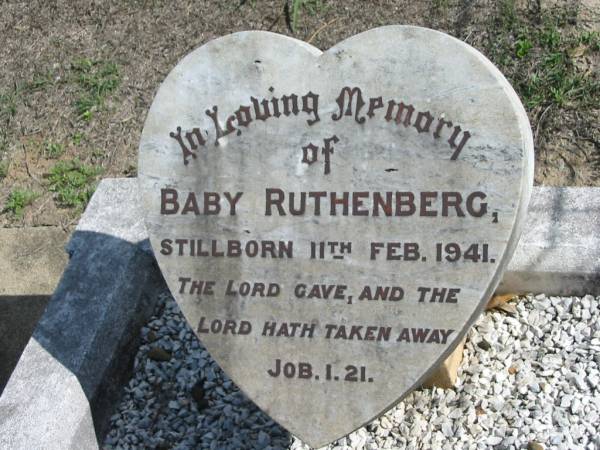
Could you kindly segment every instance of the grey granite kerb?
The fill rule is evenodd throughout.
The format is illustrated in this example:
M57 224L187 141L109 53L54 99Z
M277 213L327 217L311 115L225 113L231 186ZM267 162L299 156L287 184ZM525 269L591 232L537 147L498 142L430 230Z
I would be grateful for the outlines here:
M97 437L103 436L113 406L132 363L138 330L154 309L156 295L163 280L145 241L146 235L138 205L135 180L105 180L99 187L82 218L67 248L70 260L61 280L0 399L0 448L22 449L86 449L98 448Z
M24 352L0 399L0 448L21 449L97 449L105 434L107 421L118 398L120 389L129 375L140 328L155 308L156 294L165 286L148 245L142 214L138 207L138 185L136 179L105 179L100 183L67 248L71 259L58 287ZM534 189L529 213L521 240L498 291L502 293L544 292L551 295L567 295L600 294L600 190L596 188L561 188L539 187Z
M501 283L497 290L498 293L516 293L537 292L552 295L580 295L600 293L600 189L591 187L579 188L535 187L529 207L528 215L520 241Z

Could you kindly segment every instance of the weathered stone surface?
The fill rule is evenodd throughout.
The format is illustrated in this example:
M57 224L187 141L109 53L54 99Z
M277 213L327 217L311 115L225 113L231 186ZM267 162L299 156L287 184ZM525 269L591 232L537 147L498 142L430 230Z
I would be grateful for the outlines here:
M53 293L68 261L64 248L69 236L61 227L30 227L28 228L0 228L0 297L29 295L34 296L48 296Z
M352 37L324 53L294 39L263 32L239 33L210 42L184 58L163 83L149 112L140 143L139 181L150 239L163 274L186 317L216 361L261 408L296 435L316 447L352 431L386 410L425 378L430 370L456 346L495 288L517 242L532 183L532 139L527 117L514 91L500 73L479 52L442 33L414 27L383 27ZM395 298L370 301L366 290L401 293ZM338 251L319 253L320 242L336 242ZM432 296L433 289L443 289L444 295ZM447 294L456 288L457 298Z
M122 189L128 180L114 180L100 185L69 244L70 262L61 280L0 399L0 447L15 449L43 448L48 449L80 449L97 448L96 436L102 437L109 414L132 360L139 328L152 311L158 284L162 282L151 255L141 247L140 241L145 238L135 190Z
M81 384L72 370L66 367L50 352L38 343L33 337L29 342L0 399L0 444L2 448L23 450L33 448L58 449L94 449L98 448L90 404Z
M498 288L498 293L516 293L541 292L551 295L573 295L600 294L600 288L600 196L598 188L537 187L530 203L528 216L520 243Z

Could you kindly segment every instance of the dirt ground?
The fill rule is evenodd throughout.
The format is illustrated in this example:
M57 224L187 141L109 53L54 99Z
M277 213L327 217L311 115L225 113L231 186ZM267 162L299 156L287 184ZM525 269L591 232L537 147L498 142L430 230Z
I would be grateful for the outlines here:
M85 1L35 0L23 2L0 1L0 211L0 226L62 225L67 228L77 221L97 181L103 177L136 176L138 142L148 108L162 80L184 55L213 38L236 31L252 29L268 30L305 40L322 49L361 31L387 24L413 24L444 31L472 45L489 57L507 76L525 103L534 132L536 148L535 183L547 185L600 186L600 0L543 1L507 0L435 0L421 1L305 0L294 15L296 0L214 1L155 0Z

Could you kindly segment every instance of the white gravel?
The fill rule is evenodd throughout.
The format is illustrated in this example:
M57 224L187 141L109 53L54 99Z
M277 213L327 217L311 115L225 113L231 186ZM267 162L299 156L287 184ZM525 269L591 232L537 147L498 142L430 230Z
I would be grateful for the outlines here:
M522 449L600 449L600 320L599 297L549 297L540 295L520 298L513 314L499 311L485 313L469 333L457 387L450 389L416 390L385 415L326 448L335 450L356 449ZM111 429L103 444L106 449L270 449L308 450L307 446L287 433L247 399L217 366L193 334L170 295L164 294L162 309L142 331L143 341L135 360L134 376L125 388L122 400L111 420Z

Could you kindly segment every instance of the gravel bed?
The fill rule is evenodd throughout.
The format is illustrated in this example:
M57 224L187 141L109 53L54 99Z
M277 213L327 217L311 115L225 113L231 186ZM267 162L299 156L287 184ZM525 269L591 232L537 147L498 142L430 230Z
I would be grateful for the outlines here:
M469 333L457 387L447 390L436 388L415 391L383 416L326 448L335 450L354 449L553 449L600 449L600 372L600 297L549 297L539 295L524 297L502 310L485 313ZM163 294L159 312L142 331L143 342L135 359L134 375L124 390L122 400L111 420L111 429L104 442L105 449L269 449L309 450L307 446L281 428L247 399L219 368L194 335L170 295Z

